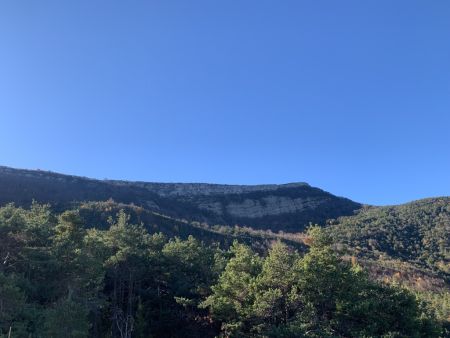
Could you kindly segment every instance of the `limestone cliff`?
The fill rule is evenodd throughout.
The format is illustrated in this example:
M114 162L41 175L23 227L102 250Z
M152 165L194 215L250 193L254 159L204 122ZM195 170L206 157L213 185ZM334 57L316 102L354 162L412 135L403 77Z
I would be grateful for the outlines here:
M209 224L236 225L235 224L267 229L289 231L301 231L309 222L323 224L328 219L352 214L361 205L350 200L335 196L320 189L312 187L305 183L250 185L233 185L194 183L163 183L98 180L37 170L22 170L5 167L0 167L0 204L11 202L25 206L30 204L32 200L53 204L56 208L82 201L101 201L110 199L124 203L131 203L162 214L191 221L205 222Z

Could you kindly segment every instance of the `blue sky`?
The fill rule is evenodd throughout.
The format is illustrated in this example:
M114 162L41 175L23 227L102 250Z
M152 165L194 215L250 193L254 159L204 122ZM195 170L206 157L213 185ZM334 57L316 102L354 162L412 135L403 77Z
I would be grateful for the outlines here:
M92 177L155 181L202 182L250 184L304 181L336 194L371 204L393 204L430 196L450 195L450 2L446 0L308 1L91 1L24 1L1 1L0 11L0 164L24 168L37 168Z

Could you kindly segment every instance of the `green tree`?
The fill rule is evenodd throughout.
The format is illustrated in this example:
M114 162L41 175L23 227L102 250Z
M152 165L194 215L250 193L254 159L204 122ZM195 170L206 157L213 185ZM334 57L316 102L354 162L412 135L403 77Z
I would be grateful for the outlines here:
M214 318L222 323L222 331L227 335L231 335L238 336L252 331L253 327L251 323L257 278L262 268L262 261L260 257L251 250L248 246L234 242L230 249L231 257L219 279L217 284L212 287L213 293L202 303L201 307L209 307Z
M293 319L301 304L296 282L300 277L300 271L298 268L298 261L300 258L297 252L290 249L284 244L278 241L270 249L268 255L264 260L261 273L259 275L256 282L256 294L255 301L253 305L253 313L260 323L261 329L268 331L273 330L273 327L278 327L286 324Z
M152 277L147 272L147 267L151 265L150 256L150 249L151 237L142 225L135 225L129 224L129 217L123 210L118 213L117 218L105 235L105 242L109 251L109 255L105 262L107 283L106 287L108 291L108 299L110 303L110 315L112 319L111 328L115 335L124 338L129 338L134 330L135 316L138 303L138 293L140 285L147 279Z
M313 228L309 233L312 238L310 250L301 261L301 276L299 283L300 296L304 302L305 310L299 315L299 323L310 336L321 337L359 337L363 336L376 337L386 336L399 337L437 337L440 331L433 318L425 319L424 314L414 296L407 290L399 287L380 284L369 280L367 276L358 265L354 266L341 260L328 244L327 234L317 228Z

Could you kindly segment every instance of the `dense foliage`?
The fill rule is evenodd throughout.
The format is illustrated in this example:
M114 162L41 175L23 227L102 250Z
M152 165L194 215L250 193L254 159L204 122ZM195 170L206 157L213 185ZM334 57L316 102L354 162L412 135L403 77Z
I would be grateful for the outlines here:
M0 336L25 337L210 337L218 336L247 337L437 337L442 334L442 327L429 307L407 290L371 281L357 264L342 261L331 248L329 237L316 227L310 230L310 248L305 255L276 240L267 253L257 253L248 245L235 241L229 249L212 243L205 244L191 236L184 239L168 238L160 233L151 233L142 225L133 224L125 212L119 211L116 217L109 217L109 227L96 229L80 216L84 212L76 210L53 214L48 206L35 204L28 210L9 205L0 209Z
M344 244L357 255L381 260L396 259L413 263L417 266L433 271L448 279L450 275L450 198L436 198L422 200L398 206L384 207L369 207L361 210L357 215L350 217L343 217L336 221L330 228L332 236L339 242Z

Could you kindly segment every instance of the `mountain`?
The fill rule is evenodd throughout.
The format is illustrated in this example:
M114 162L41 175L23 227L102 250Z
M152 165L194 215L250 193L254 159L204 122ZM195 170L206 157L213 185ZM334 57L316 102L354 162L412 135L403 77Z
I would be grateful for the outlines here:
M268 281L275 281L287 269L284 259L296 250L306 258L315 239L303 230L310 223L321 224L323 229L315 228L332 239L331 247L322 258L327 261L333 255L352 264L338 264L336 272L343 266L352 266L352 272L366 276L359 268L363 267L371 281L378 280L377 288L392 284L400 284L412 290L431 314L450 332L450 197L430 198L401 205L380 207L364 205L334 195L304 183L294 183L278 185L227 185L192 183L159 183L98 180L37 170L24 170L0 167L0 245L0 255L4 263L0 267L0 279L8 277L11 284L15 286L16 271L29 271L29 265L35 264L36 275L20 273L16 276L36 277L39 281L26 281L19 285L38 285L50 295L58 290L59 282L51 286L56 270L65 275L66 258L74 256L75 267L79 267L78 261L115 252L113 260L109 259L98 266L105 281L102 291L107 294L119 284L110 281L123 275L127 282L130 277L129 264L137 264L139 272L144 267L157 270L144 271L145 279L153 275L155 285L139 290L140 297L161 301L160 286L171 285L167 290L168 314L181 319L188 308L195 309L193 316L184 318L195 327L195 336L217 336L210 317L195 306L189 306L192 294L177 293L190 280L196 287L191 290L203 290L197 297L198 302L211 292L211 287L237 247L234 241L247 244L255 254L265 258L280 241L288 246L285 252L276 254L282 265L276 265L276 278L270 277ZM198 288L203 282L196 276L189 276L191 271L214 275L206 284L206 289ZM30 288L25 290L37 305L42 303L41 291ZM327 283L313 282L313 293L317 283L329 291L328 284L336 278L334 271ZM53 256L61 254L61 268L50 267L56 261ZM53 308L55 296L48 296L44 307ZM140 262L149 250L156 261ZM61 245L67 240L78 241L79 247ZM157 323L165 334L168 328L153 319L141 322ZM11 287L11 301L20 298ZM157 309L152 302L145 304L146 309ZM63 290L56 295L64 300L67 293ZM129 256L130 261L121 266L121 259ZM148 238L150 247L143 245L140 240ZM205 264L203 257L207 252L212 255ZM39 203L50 203L51 207L33 203L33 199ZM112 270L107 269L112 262L118 265ZM203 318L206 323L195 324L198 318ZM316 272L317 256L311 266ZM188 261L197 256L201 263ZM112 318L109 312L99 317ZM188 264L180 270L179 263ZM124 273L117 275L116 267ZM155 296L150 290L159 290ZM205 328L206 334L197 334ZM81 273L75 272L76 280Z
M34 199L40 203L50 203L57 213L71 208L78 210L88 226L103 229L109 228L108 218L115 216L122 208L131 218L131 222L136 224L143 223L151 233L162 232L167 235L187 238L190 234L208 243L220 243L227 247L236 239L247 243L257 250L262 251L274 240L279 239L302 250L305 237L301 234L311 222L324 226L334 239L336 247L342 249L348 255L356 258L376 276L380 279L392 278L400 274L402 281L415 288L424 289L447 288L450 275L449 239L450 229L450 197L426 199L396 206L377 207L364 205L334 195L304 183L294 183L278 185L227 185L196 183L159 183L98 180L38 170L25 170L0 167L0 206L13 202L18 206L29 206Z
M227 185L196 183L165 183L133 182L113 180L99 180L38 170L23 170L0 166L0 205L12 202L20 206L27 206L34 200L44 203L50 203L57 209L64 209L73 203L85 201L105 201L111 199L118 203L132 204L174 218L211 224L248 226L257 229L269 229L277 231L301 232L310 223L325 224L328 219L351 215L362 205L348 199L336 196L317 188L312 187L305 183L299 183L259 185Z

